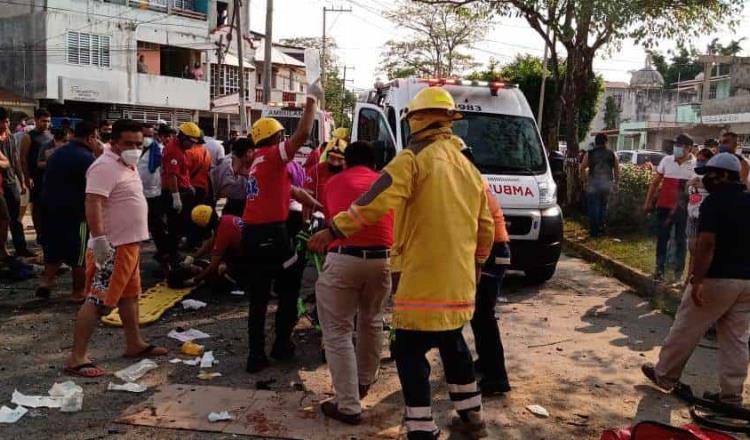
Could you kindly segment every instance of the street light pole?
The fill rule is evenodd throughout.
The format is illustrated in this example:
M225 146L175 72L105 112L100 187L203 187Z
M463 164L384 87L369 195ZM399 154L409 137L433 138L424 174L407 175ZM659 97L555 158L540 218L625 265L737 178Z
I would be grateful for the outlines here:
M241 5L241 0L234 0L236 23L236 40L238 60L239 76L239 110L240 124L242 132L247 132L248 126L246 107L246 98L245 77L243 51L243 46L244 42L242 34Z
M270 103L271 87L272 63L273 19L273 0L267 0L266 13L266 21L264 53L263 76L263 103L266 104Z

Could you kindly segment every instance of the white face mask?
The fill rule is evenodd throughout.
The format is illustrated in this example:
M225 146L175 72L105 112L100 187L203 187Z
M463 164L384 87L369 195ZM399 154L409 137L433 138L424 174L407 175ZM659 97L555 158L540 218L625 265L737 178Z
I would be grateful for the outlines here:
M149 147L152 143L153 142L153 138L151 137L144 137L143 140L143 147L145 148Z
M137 149L130 149L121 152L120 156L122 160L126 165L131 166L135 166L140 158L141 151Z

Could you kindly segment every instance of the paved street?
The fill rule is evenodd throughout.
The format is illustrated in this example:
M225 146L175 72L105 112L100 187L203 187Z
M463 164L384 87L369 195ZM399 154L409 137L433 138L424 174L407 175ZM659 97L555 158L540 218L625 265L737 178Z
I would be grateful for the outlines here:
M647 387L638 368L643 361L652 360L669 327L671 319L650 310L648 303L628 292L625 286L592 270L588 263L565 257L554 280L540 288L524 287L520 277L511 277L507 291L508 302L501 305L502 329L513 390L506 398L485 399L485 410L490 422L491 438L522 439L597 439L603 428L628 424L635 420L648 419L680 424L689 421L685 406ZM176 383L255 388L257 380L276 379L269 385L273 391L291 391L301 385L313 393L323 394L331 392L326 366L320 363L317 338L311 329L297 331L300 350L299 363L274 367L254 377L244 373L246 301L232 297L213 298L205 291L193 295L210 303L201 311L182 311L179 306L154 325L144 328L150 340L178 351L177 342L165 337L173 327L197 328L213 335L206 343L221 363L215 369L224 375L209 382L197 379L197 367L171 364L161 358L158 369L147 374L141 382L152 388L168 383ZM4 358L0 371L0 404L8 404L14 388L26 394L44 394L54 382L68 380L59 369L70 346L74 306L55 302L45 307L31 302L31 282L0 290L0 348ZM149 397L151 390L141 395L105 391L110 378L75 381L84 387L84 410L70 415L47 409L31 410L18 424L0 427L0 438L38 438L54 432L59 439L121 438L200 439L228 438L218 434L137 427L112 422L126 408ZM113 372L131 363L120 358L121 336L118 329L101 327L96 334L92 356L103 366ZM701 347L689 365L687 379L698 392L716 387L713 350ZM382 401L400 404L401 398L394 363L384 363L381 379L365 402L369 408ZM435 397L439 427L447 424L450 405L439 365L434 364ZM549 419L536 418L524 408L530 404L540 404L552 414ZM357 428L351 428L352 439L357 437Z

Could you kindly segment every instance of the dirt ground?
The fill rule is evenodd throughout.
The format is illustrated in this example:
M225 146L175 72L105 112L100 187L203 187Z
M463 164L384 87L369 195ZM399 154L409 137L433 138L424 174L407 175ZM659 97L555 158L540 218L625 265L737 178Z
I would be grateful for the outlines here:
M581 260L564 257L554 279L541 287L525 286L521 277L511 275L498 310L513 391L503 398L484 399L485 414L490 424L490 439L598 439L603 429L622 426L646 419L679 424L690 422L687 409L682 403L647 386L639 368L643 362L653 361L672 320L650 309L648 302L630 293L626 286L596 272ZM332 392L328 372L319 355L319 337L303 322L296 334L298 361L277 365L255 376L245 373L247 300L243 297L214 295L202 288L189 297L208 302L208 307L197 311L183 311L179 304L156 323L142 329L151 342L164 345L177 352L180 343L165 336L172 328L197 328L212 335L205 343L221 363L214 369L224 375L209 382L197 379L197 368L167 363L167 359L158 359L159 367L140 380L151 389L142 394L105 391L112 376L96 379L74 379L85 390L83 411L70 414L44 408L31 411L14 425L0 425L1 439L31 439L51 437L57 439L216 439L233 437L219 434L140 427L113 423L125 408L146 399L160 384L175 383L255 388L257 381L273 379L271 390L288 391L301 387L320 394ZM0 405L9 405L14 388L25 394L45 394L53 383L69 380L60 370L71 343L75 306L62 303L62 291L49 303L39 303L32 298L36 280L0 286ZM111 373L132 363L121 358L122 338L120 329L101 326L96 333L90 354ZM713 343L709 342L693 355L684 379L699 393L717 388ZM384 401L402 402L394 363L385 362L379 380L364 403L367 408ZM435 411L439 427L447 425L450 415L450 404L436 353L432 353ZM537 418L524 408L537 403L550 411L551 418ZM146 256L142 274L148 282L155 283L155 265ZM60 290L65 291L69 277L62 275ZM307 276L305 290L309 292L313 281ZM357 428L352 428L350 438L357 438Z

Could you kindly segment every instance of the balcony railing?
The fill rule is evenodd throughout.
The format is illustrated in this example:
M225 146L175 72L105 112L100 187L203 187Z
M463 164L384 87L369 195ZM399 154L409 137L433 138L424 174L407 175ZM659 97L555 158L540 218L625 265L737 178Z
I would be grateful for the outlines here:
M159 12L168 12L178 15L196 19L205 20L207 16L207 12L208 2L204 0L104 0L105 2L123 5L136 8L147 9Z
M261 103L264 101L263 98L263 89L256 89L255 92L255 101L259 103Z

